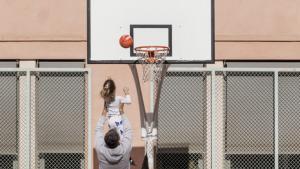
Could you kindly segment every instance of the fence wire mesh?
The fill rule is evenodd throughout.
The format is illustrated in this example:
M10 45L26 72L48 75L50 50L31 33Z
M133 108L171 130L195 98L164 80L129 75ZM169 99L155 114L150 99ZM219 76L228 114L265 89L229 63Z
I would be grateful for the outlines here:
M35 141L36 157L31 157L37 159L37 168L42 169L82 169L86 167L87 157L87 125L87 94L86 73L82 72L33 72L32 81L35 81L34 86L35 91L31 98L33 103L31 109L32 116L35 116Z
M275 157L274 152L274 73L270 72L222 72L223 76L223 80L218 82L217 89L219 94L221 91L224 99L218 99L217 105L224 108L219 112L217 112L218 115L223 114L223 121L218 121L219 125L218 128L223 130L222 131L218 130L218 136L223 135L223 138L217 141L219 145L217 145L223 149L223 157L224 161L220 161L220 168L240 169L241 168L253 169L258 168L274 168Z
M19 133L24 131L19 130L19 124L20 114L21 110L19 108L19 94L20 96L19 89L19 80L17 72L0 72L0 94L1 92L0 99L0 169L16 169L19 159L19 154L18 156L19 148Z
M299 133L300 127L300 113L299 115L300 109L300 72L281 72L279 74L278 85L279 89L278 93L279 99L279 105L278 109L279 113L279 169L296 169L300 168L300 137Z
M293 168L300 168L300 157L299 153L300 149L300 137L298 137L300 114L299 116L300 76L300 72L279 72L278 91L278 105L275 104L275 72L257 71L217 71L215 75L215 86L212 86L211 74L206 72L168 72L161 90L158 124L158 139L156 151L156 168L202 168L235 169L256 169L260 168L269 169L277 168L282 169ZM279 144L278 148L279 152L279 166L275 165L275 141L275 128L278 128L279 133L278 138ZM275 125L275 107L278 106L279 120L279 126ZM211 112L212 106L210 103L214 104L216 116L212 122ZM216 123L216 135L212 137L212 123ZM215 95L212 103L212 89L214 89ZM215 158L217 164L212 164L212 158ZM215 146L215 152L212 152L212 146ZM192 152L197 152L195 157ZM200 112L196 116L194 112Z
M203 72L167 72L161 89L160 104L158 114L158 139L156 153L156 168L171 169L199 169L206 168L207 158L207 149L206 145L207 141L207 134L206 121L208 108L207 99L207 86L208 80L207 80L209 73Z
M26 168L35 169L80 169L87 168L88 152L88 118L88 84L87 80L88 72L50 72L20 71L16 70L15 72L9 71L10 72L0 71L0 169L22 169Z

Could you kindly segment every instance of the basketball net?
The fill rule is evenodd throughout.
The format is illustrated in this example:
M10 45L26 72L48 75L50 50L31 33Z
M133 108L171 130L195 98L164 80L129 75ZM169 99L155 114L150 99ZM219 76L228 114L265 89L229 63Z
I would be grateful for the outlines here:
M135 47L136 54L138 58L138 64L139 62L142 66L143 70L143 81L146 82L148 81L157 82L161 79L162 70L166 57L167 56L169 52L169 48L164 46L141 46L136 48Z

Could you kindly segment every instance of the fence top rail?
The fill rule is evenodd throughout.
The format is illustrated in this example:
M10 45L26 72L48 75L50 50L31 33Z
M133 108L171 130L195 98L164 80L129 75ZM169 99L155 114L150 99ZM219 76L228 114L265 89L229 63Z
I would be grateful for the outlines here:
M167 70L170 72L220 72L241 72L300 72L300 68L208 68L198 67L200 68L194 67L171 67Z
M0 68L0 72L25 72L29 71L33 72L37 71L35 72L89 72L92 70L89 68Z
M214 72L218 71L222 72L226 72L230 71L235 72L233 71L240 72L300 72L300 68L217 68L189 67L171 67L167 70L170 72ZM0 68L0 72L24 72L28 71L45 72L90 72L92 68Z

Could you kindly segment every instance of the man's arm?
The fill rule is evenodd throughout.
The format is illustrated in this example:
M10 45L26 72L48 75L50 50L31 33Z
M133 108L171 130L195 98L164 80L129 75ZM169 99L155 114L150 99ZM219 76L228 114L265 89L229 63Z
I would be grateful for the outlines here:
M96 135L95 139L96 143L95 142L96 148L97 149L101 147L99 146L105 145L104 136L104 125L107 119L106 116L107 112L105 108L104 107L102 114L97 123L95 131L95 137Z
M126 150L127 150L131 149L132 145L132 130L131 125L128 119L128 118L123 116L123 120L124 130L123 136L122 143Z

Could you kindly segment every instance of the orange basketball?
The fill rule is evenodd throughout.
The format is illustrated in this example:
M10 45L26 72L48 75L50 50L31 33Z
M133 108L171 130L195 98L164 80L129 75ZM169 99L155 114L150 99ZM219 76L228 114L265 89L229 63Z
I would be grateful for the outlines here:
M128 48L132 46L133 44L133 40L131 36L129 35L122 35L119 40L120 45L124 48Z

